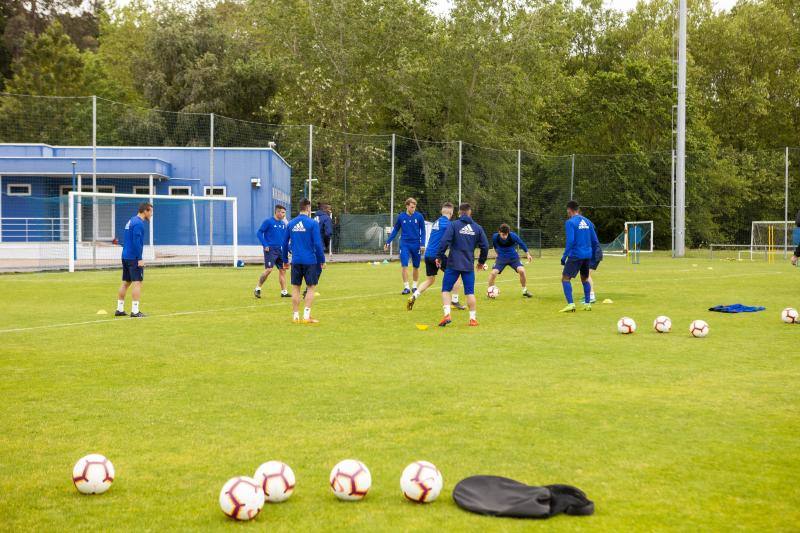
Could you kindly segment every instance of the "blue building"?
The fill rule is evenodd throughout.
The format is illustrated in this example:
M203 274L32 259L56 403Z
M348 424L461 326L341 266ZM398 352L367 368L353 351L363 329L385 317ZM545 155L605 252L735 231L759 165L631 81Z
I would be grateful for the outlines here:
M262 220L271 214L276 203L290 207L291 166L272 148L214 148L213 185L211 179L211 150L206 147L96 147L96 179L97 193L150 194L170 196L236 196L238 205L238 242L243 247L259 245L255 233ZM5 244L24 243L55 243L68 241L68 194L76 186L84 191L92 191L93 181L92 147L51 146L43 144L0 144L0 259ZM212 226L209 220L213 215L213 243L231 243L233 231L231 220L223 211L230 208L229 202L206 203L174 202L160 198L156 203L153 243L161 246L195 244L192 209L196 214L200 245L212 241L211 233L203 230ZM92 240L111 243L121 242L125 223L135 212L135 200L120 200L99 202L93 209L85 204L79 209L81 219L79 241ZM96 228L92 217L96 212Z

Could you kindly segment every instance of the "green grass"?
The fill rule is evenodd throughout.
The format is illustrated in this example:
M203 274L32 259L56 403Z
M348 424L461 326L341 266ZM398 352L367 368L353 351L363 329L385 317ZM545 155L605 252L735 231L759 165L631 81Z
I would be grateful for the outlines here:
M486 273L479 273L479 328L466 328L466 314L454 312L454 326L418 331L414 323L436 324L441 312L438 291L427 292L412 313L405 312L397 265L332 265L323 275L315 315L323 322L316 327L290 324L290 303L276 298L276 279L270 279L261 302L251 296L258 269L149 269L142 308L152 316L140 321L95 315L100 308L112 313L119 272L52 273L0 276L0 530L221 530L236 527L217 508L218 489L233 475L251 475L261 462L279 458L294 467L298 488L287 503L268 506L251 527L286 530L519 530L532 527L553 531L710 530L796 530L800 521L800 365L797 352L800 327L782 324L778 314L785 305L800 307L799 272L786 264L712 262L644 256L636 267L616 258L606 259L596 276L598 296L615 302L569 316L555 313L563 305L557 258L546 257L528 267L535 299L524 301L510 272L500 277L501 298L490 302L484 297ZM450 495L456 481L473 474L506 475L532 484L569 483L584 489L597 505L595 516L536 522L485 518L458 510ZM398 480L404 465L418 458L433 461L444 474L445 488L437 502L422 507L403 501ZM330 467L343 458L359 458L371 469L374 484L367 499L358 503L337 502L326 484ZM116 465L117 479L108 494L92 497L80 496L70 478L73 462L89 452L105 453ZM728 316L707 312L711 305L736 302L765 305L767 312ZM690 338L687 324L697 317L709 321L712 330L706 339ZM614 323L624 314L637 320L640 330L633 336L617 335ZM673 333L660 336L649 327L659 313L672 317Z

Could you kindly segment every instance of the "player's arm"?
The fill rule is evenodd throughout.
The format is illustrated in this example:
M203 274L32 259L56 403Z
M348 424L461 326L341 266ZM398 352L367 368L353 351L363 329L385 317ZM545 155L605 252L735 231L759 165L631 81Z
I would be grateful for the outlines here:
M266 252L268 247L267 233L270 226L266 219L261 225L257 231L257 237L261 243Z
M317 262L323 269L325 262L325 255L321 237L321 233L318 228L315 228L315 231L312 231L312 243Z
M400 215L398 215L392 230L384 246L384 249L387 250L389 246L394 239L397 235L400 230L401 226Z
M143 258L144 236L144 224L137 224L134 228L134 235L133 239L136 246L137 254L136 253L137 261L137 265L143 268L144 264Z
M291 232L291 226L287 225L282 245L282 252L283 268L287 269L289 265L289 244Z
M592 256L594 261L599 262L602 258L602 250L596 232L594 225L593 224L590 226L591 234L591 238Z
M481 227L479 239L479 244L478 244L480 251L479 255L478 262L479 267L483 268L486 263L488 256L489 246L487 237L485 233Z
M565 232L566 240L565 249L561 261L561 265L565 264L573 245L574 237L574 233L573 226L568 219L565 223Z
M418 218L420 222L420 226L419 230L420 236L420 249L424 248L426 244L426 225L424 217L421 214L417 213L419 215Z
M530 263L533 259L530 253L529 249L527 245L524 241L517 233L511 232L512 237L514 241L526 254L528 263Z
M455 234L454 225L450 224L445 231L440 242L439 247L437 251L436 258L437 266L441 265L445 258L445 253L451 244Z

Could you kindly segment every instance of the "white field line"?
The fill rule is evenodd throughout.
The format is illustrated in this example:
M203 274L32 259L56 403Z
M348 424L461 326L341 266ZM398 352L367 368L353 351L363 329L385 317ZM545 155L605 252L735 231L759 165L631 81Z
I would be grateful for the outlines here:
M291 302L274 302L276 303L256 304L209 309L184 311L152 315L146 316L146 320L205 314L211 314L257 308L287 306ZM47 324L35 326L0 329L0 335L4 334L24 332L39 330L64 328L100 324L114 324L130 322L130 318L124 319L120 318L116 319L100 319L74 322ZM367 299L385 296L398 295L396 291L335 297L323 300L327 302L332 301L342 301L356 299ZM692 280L713 279L723 279L753 277L768 274L780 275L782 272L735 274L717 276L693 277ZM653 278L649 279L638 279L601 281L602 285L611 284L622 284L665 281L665 278ZM518 282L518 276L510 277L506 279L497 281L496 283L509 283ZM557 280L560 276L547 276L528 279L547 280ZM672 278L668 281L683 281L688 278Z

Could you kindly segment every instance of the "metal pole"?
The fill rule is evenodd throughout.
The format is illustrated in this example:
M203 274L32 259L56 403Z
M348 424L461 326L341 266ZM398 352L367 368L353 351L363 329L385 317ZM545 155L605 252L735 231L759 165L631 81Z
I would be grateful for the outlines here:
M68 255L68 268L69 272L74 272L75 268L75 263L77 252L76 238L75 233L76 229L75 220L75 214L74 199L75 191L70 191L68 194L68 215L69 219L68 228L68 237L69 247L71 251Z
M83 231L82 226L83 222L82 217L83 212L82 205L82 198L79 194L77 202L77 227L76 242L82 242L82 233ZM77 175L77 191L82 192L82 175Z
M313 125L309 125L309 136L308 159L308 199L310 202L312 195L312 187L313 165Z
M519 233L521 230L521 150L517 150L517 215L517 229Z
M671 232L671 253L672 257L675 257L675 240L676 236L675 231L675 151L674 148L671 152L671 170L670 179L671 183L670 194L670 210Z
M686 99L687 55L686 45L687 37L687 0L679 0L679 39L678 62L678 104L676 180L676 236L675 257L685 257L686 218L686 206L685 197L686 187L685 164L686 118Z
M235 196L233 199L233 211L232 215L233 229L233 266L237 268L238 260L238 204L237 199Z
M391 172L390 195L390 204L389 227L393 226L394 220L394 207L395 185L395 161L396 139L396 134L392 134L391 147ZM393 251L393 243L390 243L389 256L391 259Z
M214 149L214 113L210 113L210 118L210 175L209 184L211 187L211 193L213 196L213 188L215 180L214 171L215 164ZM214 220L214 203L210 201L208 206L209 210L209 262L213 264L213 242Z
M458 165L458 203L461 204L462 202L462 150L463 142L458 140L458 154L459 158Z
M785 149L785 191L784 214L784 259L788 258L788 231L789 225L788 221L789 203L789 149L787 146Z
M3 196L2 191L2 176L0 176L0 242L2 242L2 200Z
M155 230L154 223L154 216L155 210L153 210L153 214L151 216L149 232L149 246L151 247L151 251L153 255L153 260L155 257L155 251L153 247L154 243L154 234ZM149 177L149 188L150 196L149 201L153 206L154 202L153 196L154 192L154 179L152 173Z
M92 95L92 192L97 194L96 155L96 151L97 145L96 140L97 122L96 109L97 97ZM98 232L98 218L99 214L96 196L92 196L92 256L93 266L96 266L97 244L96 244Z
M76 163L78 163L74 160L71 162L72 166L72 192L78 192L78 187L76 171ZM70 253L74 253L75 257L77 255L77 251L75 239L73 239L73 245L75 245L75 249ZM74 223L71 219L68 224L68 229ZM72 199L69 200L72 201Z
M575 158L575 154L572 154L571 159L571 167L570 190L570 200L574 200L574 180Z

